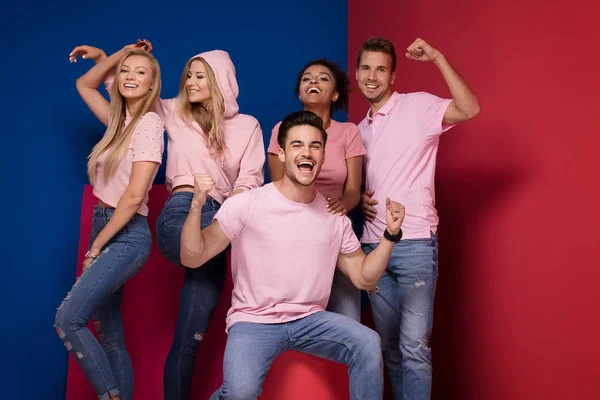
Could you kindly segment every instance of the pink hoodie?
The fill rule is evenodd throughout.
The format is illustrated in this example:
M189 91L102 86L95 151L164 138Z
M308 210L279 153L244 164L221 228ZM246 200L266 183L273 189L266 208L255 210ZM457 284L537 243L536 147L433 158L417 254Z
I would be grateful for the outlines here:
M166 172L166 185L169 191L180 185L194 185L194 174L210 174L215 183L209 195L221 203L239 189L248 190L261 186L264 181L264 169L265 156L262 133L259 123L254 117L238 113L239 108L236 100L239 92L234 66L227 52L220 50L215 50L196 55L192 58L201 57L208 63L214 72L225 103L225 115L224 126L225 144L224 157L214 158L209 152L203 131L195 121L189 126L176 112L176 99L159 100L154 108L164 122L168 137L168 146ZM107 81L107 88L110 94L109 86L112 82Z

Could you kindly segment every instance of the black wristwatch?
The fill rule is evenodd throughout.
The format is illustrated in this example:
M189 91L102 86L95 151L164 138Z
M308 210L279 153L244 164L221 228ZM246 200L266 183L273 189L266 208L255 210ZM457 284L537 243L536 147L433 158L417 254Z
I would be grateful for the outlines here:
M397 235L392 235L392 234L388 232L387 227L384 231L384 235L383 233L384 238L392 242L396 243L400 241L402 237L402 232L401 228Z

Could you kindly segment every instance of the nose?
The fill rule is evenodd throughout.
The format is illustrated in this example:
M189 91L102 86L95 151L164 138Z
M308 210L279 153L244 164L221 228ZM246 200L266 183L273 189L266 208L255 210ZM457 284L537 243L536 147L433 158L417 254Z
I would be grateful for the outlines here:
M368 79L374 81L376 79L375 70L371 70L368 75Z

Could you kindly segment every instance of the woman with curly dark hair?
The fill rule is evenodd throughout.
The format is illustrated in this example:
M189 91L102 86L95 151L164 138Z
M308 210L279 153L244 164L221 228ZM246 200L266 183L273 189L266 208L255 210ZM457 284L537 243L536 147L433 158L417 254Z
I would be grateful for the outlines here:
M327 207L330 213L343 217L359 205L362 170L362 157L366 153L358 127L354 123L334 121L331 117L334 112L340 110L347 111L349 98L349 80L347 74L336 63L326 59L319 59L308 62L301 70L296 80L295 93L303 104L304 110L313 112L322 118L327 135L324 163L316 181L316 188L327 200ZM350 317L360 321L360 293L344 275L336 272L333 282L331 296L327 309ZM279 147L277 138L280 122L273 128L268 153L268 162L271 181L277 181L283 177L283 165L278 157ZM362 229L362 221L353 221L356 228Z

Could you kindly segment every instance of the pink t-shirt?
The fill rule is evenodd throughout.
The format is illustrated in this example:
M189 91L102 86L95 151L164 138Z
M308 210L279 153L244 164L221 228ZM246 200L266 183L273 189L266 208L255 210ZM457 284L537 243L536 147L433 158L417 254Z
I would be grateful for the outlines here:
M324 197L340 197L343 193L344 186L347 176L347 170L346 159L357 156L363 156L366 152L361 137L360 131L356 125L348 122L343 123L332 120L330 126L326 131L327 136L325 159L316 181L316 188ZM277 139L281 121L272 130L268 152L277 155L279 150L279 145Z
M164 126L163 122L155 112L147 112L139 121L132 135L131 140L126 154L117 167L114 175L105 180L104 177L104 166L109 153L107 150L99 156L96 168L96 176L93 189L94 194L98 199L115 208L128 186L132 168L133 162L144 161L154 162L160 164L162 160L164 145ZM149 184L143 203L136 213L146 216L148 215L148 192L152 185L156 172ZM130 123L132 117L126 117L125 126Z
M435 203L434 178L437 152L439 143L439 135L453 126L443 124L444 113L452 100L443 99L424 92L405 94L394 93L384 106L372 118L368 115L359 125L367 154L365 158L365 188L376 191L373 198L379 201L376 219L371 223L365 220L365 228L361 239L361 243L380 243L385 227L385 198L389 197L405 206L405 217L402 228L404 238L409 239L430 237L430 231L437 232L438 219Z
M297 203L286 197L271 183L260 188L234 196L227 200L214 217L232 244L232 273L234 286L231 306L227 318L227 329L236 322L279 323L295 320L325 309L328 302L338 255L352 253L361 247L353 231L348 216L341 217L328 213L325 207L326 199L318 193L312 203Z
M237 99L239 90L234 65L228 53L221 50L214 50L199 54L193 57L202 57L211 67L215 75L219 89L224 100L224 115L223 128L225 147L222 156L213 157L208 149L206 136L198 122L187 123L178 113L176 99L158 100L155 104L154 110L164 121L168 136L167 161L165 176L165 184L169 191L178 186L185 185L194 186L194 174L210 174L214 181L214 187L208 194L221 204L237 190L250 190L264 184L264 168L265 156L262 131L257 120L250 115L240 114ZM105 81L106 89L110 94L115 75L111 74Z

